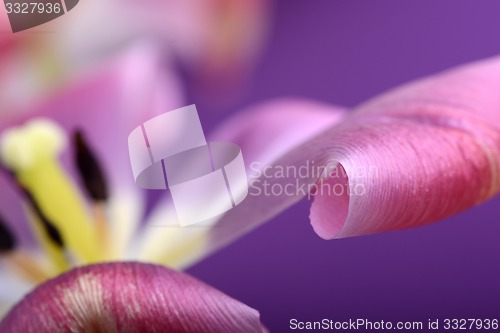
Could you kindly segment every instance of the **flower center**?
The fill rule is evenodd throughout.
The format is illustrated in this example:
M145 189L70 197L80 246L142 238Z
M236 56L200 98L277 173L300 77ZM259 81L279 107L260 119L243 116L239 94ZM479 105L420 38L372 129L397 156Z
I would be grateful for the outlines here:
M72 264L83 264L101 261L105 258L102 225L104 219L102 209L98 210L97 219L89 214L83 195L61 164L59 159L60 155L67 145L67 135L55 122L45 119L34 119L23 126L6 130L0 139L0 157L3 163L12 173L19 187L25 195L29 209L28 213L36 235L58 272L65 270ZM86 168L94 168L90 175L94 178L103 176L99 171L98 165L91 152L85 145L83 137L79 136L77 143L77 163L81 172ZM106 191L101 188L97 188L100 203L105 200ZM98 187L99 182L104 183L104 179L95 179L90 186ZM87 188L87 179L82 177ZM82 156L81 150L85 151Z

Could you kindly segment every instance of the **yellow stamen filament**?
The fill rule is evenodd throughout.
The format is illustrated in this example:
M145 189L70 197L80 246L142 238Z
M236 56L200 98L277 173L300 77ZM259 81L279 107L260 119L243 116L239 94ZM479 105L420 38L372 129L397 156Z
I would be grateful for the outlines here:
M93 213L96 224L97 236L101 245L101 250L103 254L103 257L107 259L110 255L110 234L108 216L106 205L104 202L98 202L93 205Z
M66 142L66 135L53 121L42 119L31 121L22 128L16 128L6 131L0 140L0 156L4 164L14 172L18 180L33 196L46 216L60 231L67 247L81 263L97 262L101 259L100 247L96 245L97 233L86 210L85 205L79 192L60 164L58 157L59 153L64 149ZM41 239L42 243L46 244L51 241L42 235Z
M50 260L51 268L55 275L61 274L62 273L70 268L70 264L61 248L54 243L49 237L46 233L41 224L38 217L31 211L33 210L26 206L26 213L28 217L30 223L35 235L39 241L40 245L47 255Z
M149 228L144 232L142 241L133 242L134 233L140 220L141 204L140 197L133 192L119 191L108 201L92 202L88 211L82 195L63 168L59 160L59 154L65 148L66 134L51 120L32 120L25 126L8 130L0 138L0 158L3 164L14 173L19 183L26 189L36 202L45 217L62 234L63 247L50 238L39 217L28 202L27 207L27 214L37 237L50 261L50 272L44 272L45 267L38 265L35 259L21 253L10 255L8 260L13 267L24 276L29 277L37 282L46 280L49 275L56 275L69 269L71 265L121 259L125 257L166 264L178 268L182 268L198 259L209 246L208 228ZM166 207L164 211L155 218L151 224L162 225L165 220L175 220L173 207ZM131 248L139 252L127 251Z

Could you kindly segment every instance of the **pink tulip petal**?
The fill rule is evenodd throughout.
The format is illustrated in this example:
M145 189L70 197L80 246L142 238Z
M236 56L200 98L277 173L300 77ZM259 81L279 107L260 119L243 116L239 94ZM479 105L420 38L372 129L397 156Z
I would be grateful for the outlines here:
M311 208L311 222L314 229L320 236L326 239L364 235L419 226L439 220L489 199L500 190L500 181L500 59L496 58L456 69L408 85L386 94L362 106L344 119L340 125L332 126L314 138L287 147L286 152L278 150L274 160L265 148L261 154L250 153L251 159L273 160L273 167L303 167L312 162L317 166L327 167L329 177L312 173L304 177L260 177L273 185L283 186L297 180L296 188L305 185L317 185L314 202ZM244 203L225 215L219 223L216 238L222 243L257 226L302 198L308 193L296 193L292 195L248 196ZM246 150L253 151L252 142L245 138L257 136L246 127L253 127L250 116L246 120L250 125L239 124L241 136L232 135ZM283 129L264 114L259 116L259 123L269 125L265 132L277 137Z
M500 58L463 67L402 87L360 107L345 127L329 134L324 139L343 144L334 144L328 147L328 159L338 161L346 170L351 189L357 186L367 192L361 195L353 193L346 200L318 194L311 208L311 222L316 232L324 238L337 238L363 235L418 226L434 222L483 202L498 193L500 189L500 97L497 92L500 87ZM371 165L374 174L370 176L356 175L356 167L368 170Z
M40 286L17 305L10 312L0 324L0 331L6 333L104 332L109 333L162 333L166 332L179 333L206 333L263 332L258 312L211 287L183 273L176 272L160 266L136 263L112 263L78 268Z

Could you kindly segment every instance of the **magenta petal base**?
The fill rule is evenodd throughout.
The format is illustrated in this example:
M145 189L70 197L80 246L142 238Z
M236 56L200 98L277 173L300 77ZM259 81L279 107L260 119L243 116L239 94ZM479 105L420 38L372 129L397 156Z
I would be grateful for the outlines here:
M159 266L135 263L113 263L78 268L40 286L16 306L11 311L0 324L0 333L55 333L62 332L109 333L134 333L195 332L206 333L263 332L258 312L195 279L184 274Z

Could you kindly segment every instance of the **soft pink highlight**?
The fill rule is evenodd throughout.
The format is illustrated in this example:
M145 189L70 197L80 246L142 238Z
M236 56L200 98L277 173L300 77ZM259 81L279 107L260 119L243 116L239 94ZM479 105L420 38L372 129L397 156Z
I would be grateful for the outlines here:
M349 180L345 170L341 164L338 164L332 168L334 173L342 176L323 179L318 182L319 187L326 186L330 188L334 188L340 185L342 189L341 193L337 195L325 195L320 187L315 195L315 203L317 204L311 206L311 220L321 219L324 215L329 217L329 223L317 224L313 224L314 231L319 235L337 234L343 227L348 215L350 199Z
M6 333L12 332L35 333L79 332L92 333L132 333L197 332L204 333L263 332L257 311L186 275L163 267L136 263L112 263L78 268L55 279L39 287L14 308L0 324L0 331Z

